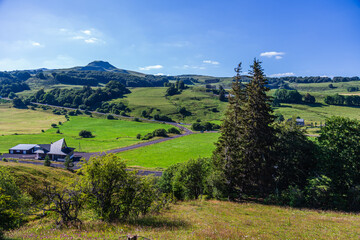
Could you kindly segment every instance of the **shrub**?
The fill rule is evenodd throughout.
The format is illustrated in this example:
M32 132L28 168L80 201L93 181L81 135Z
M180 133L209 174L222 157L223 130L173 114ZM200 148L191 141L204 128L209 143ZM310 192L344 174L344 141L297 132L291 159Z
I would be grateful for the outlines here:
M8 161L6 158L2 158L3 163L4 162L8 162Z
M132 171L127 171L125 163L114 154L109 155L93 157L83 164L79 181L84 191L84 195L88 201L88 205L98 214L100 218L106 221L111 221L122 220L146 215L153 210L153 206L156 205L157 199L161 200L154 186L154 179L149 177L142 177L137 175Z
M93 136L91 132L91 131L86 130L82 130L79 132L79 136L83 138L92 138Z
M178 131L180 130L174 127L172 127L168 129L167 132L173 134L179 134L182 132Z
M59 134L60 134L60 129L57 129L56 133Z
M44 161L44 166L48 166L47 167L51 166L51 162L49 156L50 155L46 155Z
M53 123L52 125L51 123L51 127L55 128L56 126L57 128L57 124Z
M148 133L142 137L142 140L148 140L152 138L153 138L153 133Z
M110 120L111 120L115 119L113 115L107 115L107 119Z
M141 134L137 134L136 137L137 139L141 139Z
M133 121L140 122L141 122L139 118L135 117L133 120Z
M168 137L167 132L165 129L157 129L155 130L154 130L152 134L153 134L154 137L158 137L156 136L163 137Z

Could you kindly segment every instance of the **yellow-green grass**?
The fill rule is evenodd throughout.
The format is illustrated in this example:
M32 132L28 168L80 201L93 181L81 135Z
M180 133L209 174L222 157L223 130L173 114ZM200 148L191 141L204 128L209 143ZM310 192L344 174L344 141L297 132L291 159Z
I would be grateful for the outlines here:
M173 126L164 124L143 122L137 122L125 120L112 120L97 118L92 118L85 116L70 117L70 121L65 122L57 128L50 128L43 133L18 135L10 135L0 136L0 152L7 152L9 148L21 143L28 144L48 144L64 137L69 147L75 147L77 151L91 152L104 151L121 147L132 145L142 141L136 138L137 133L144 135L159 128L167 129ZM95 137L91 138L80 138L78 134L82 130L90 130ZM59 128L61 134L55 133Z
M152 116L156 114L166 115L177 121L184 122L192 122L198 119L202 119L203 121L214 120L218 120L221 118L223 110L225 109L227 104L219 101L217 97L212 95L213 94L200 91L197 91L191 88L189 89L183 90L181 94L176 95L169 97L165 97L166 91L167 88L161 87L157 87L155 88L131 88L132 93L127 94L125 98L113 100L113 102L126 102L132 111L130 114L131 116L140 117L143 110L153 109ZM190 116L182 117L178 112L181 107L185 107L191 114Z
M333 83L329 82L325 83L290 83L289 86L298 90L298 91L305 92L316 92L323 93L327 95L332 95L338 93L338 94L343 93L348 93L347 90L348 87L360 87L360 81L352 81L348 82L343 82ZM329 84L332 84L334 88L329 88Z
M28 109L22 109L10 108L10 104L0 104L0 135L19 134L26 134L39 133L43 129L48 129L52 123L57 123L65 120L64 116L54 115L54 114L42 111L36 111Z
M46 167L41 165L25 164L13 162L6 162L0 161L0 167L4 167L9 169L14 176L17 184L21 190L27 193L33 197L40 197L42 188L44 187L44 181L58 187L63 188L67 186L76 175L66 170L57 168L50 167Z
M210 157L215 147L214 143L215 143L220 135L219 133L204 133L200 134L194 134L178 138L168 141L120 153L119 154L120 157L126 160L129 166L139 166L147 168L166 168L173 164L187 161L190 159L201 157Z
M334 105L318 104L313 105L297 104L281 104L282 107L275 109L275 113L278 112L284 115L285 119L291 118L293 116L298 116L305 119L306 123L312 122L316 122L320 125L320 122L324 122L326 118L333 116L339 116L348 117L354 119L360 119L360 108L356 107L338 106Z
M67 229L59 229L54 226L54 221L46 218L31 222L19 229L6 233L7 237L15 239L118 239L129 234L135 234L152 239L173 239L190 240L197 239L201 240L210 239L322 239L326 240L333 239L358 239L360 232L360 216L356 214L348 214L339 212L304 210L250 203L235 203L211 200L212 201L197 201L181 202L172 206L158 215L142 218L136 221L111 224L92 220L84 221L81 230L73 228Z

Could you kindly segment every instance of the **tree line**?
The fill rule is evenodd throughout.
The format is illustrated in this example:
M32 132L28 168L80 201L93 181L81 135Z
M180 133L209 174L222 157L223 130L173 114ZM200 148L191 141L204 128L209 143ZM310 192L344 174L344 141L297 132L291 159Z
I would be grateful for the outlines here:
M110 112L118 114L122 111L130 111L125 104L121 103L105 103L110 100L123 97L124 94L130 93L130 91L122 84L116 81L111 81L106 84L104 88L100 88L94 89L89 86L85 86L81 89L61 89L57 88L50 91L46 93L43 88L28 98L28 101L53 105L75 108L80 108L84 110L95 110L97 109L101 112Z
M300 94L297 90L279 89L277 89L274 94L273 105L277 105L279 103L295 103L299 104L304 103L315 103L316 100L315 97L308 93L305 95L304 96Z
M346 95L348 96L336 94L331 96L326 96L324 100L326 104L333 105L352 106L360 106L360 96L356 95Z

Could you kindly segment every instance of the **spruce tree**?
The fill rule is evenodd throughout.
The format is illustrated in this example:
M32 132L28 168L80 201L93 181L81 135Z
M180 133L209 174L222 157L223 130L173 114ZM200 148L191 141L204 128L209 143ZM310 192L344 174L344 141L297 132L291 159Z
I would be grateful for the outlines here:
M72 159L67 155L65 158L65 160L64 165L67 170L71 170L72 167L74 167L74 164Z
M235 69L236 75L229 98L229 103L225 118L222 124L221 135L216 145L217 147L214 153L214 164L216 169L222 173L223 180L225 187L223 193L227 195L229 199L239 198L243 194L263 194L267 192L272 183L273 161L271 150L274 139L274 131L271 125L274 120L270 103L271 99L265 93L270 90L266 86L267 82L259 61L255 59L250 71L251 81L245 85L240 80L241 64Z

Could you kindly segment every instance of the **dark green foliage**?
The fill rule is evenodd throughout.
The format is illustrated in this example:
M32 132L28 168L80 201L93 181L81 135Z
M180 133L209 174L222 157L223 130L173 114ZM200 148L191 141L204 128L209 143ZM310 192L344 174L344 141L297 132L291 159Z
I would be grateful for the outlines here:
M168 122L174 122L171 118L165 115L161 115L158 114L154 115L154 120Z
M57 126L57 124L53 123L52 122L51 127L56 128Z
M187 199L196 199L205 194L212 194L206 190L208 190L207 178L210 174L211 170L211 163L210 159L200 158L196 160L192 159L184 163L174 165L168 168L163 174L159 183L160 188L163 192L168 193L172 193L176 198L180 200Z
M307 182L307 180L314 172L319 152L315 151L317 150L315 143L308 139L305 134L305 130L299 126L296 126L295 118L291 121L287 121L280 125L276 125L276 138L274 146L272 150L276 161L275 163L276 169L273 176L275 181L276 191L284 191L290 186L297 186L303 190Z
M137 139L141 139L141 134L137 134L136 137Z
M225 96L226 93L223 87L221 85L219 88L219 100L224 102L228 100L227 99Z
M113 115L110 114L109 116L108 114L106 118L109 120L111 120L115 119Z
M174 86L170 86L166 91L166 95L164 96L172 96L180 93L180 91L176 88Z
M153 134L153 137L168 137L167 132L165 129L158 129L154 130L152 134Z
M301 103L302 101L302 95L296 90L279 89L275 91L274 98L277 102L282 103Z
M60 131L60 129L57 129L56 133L58 134L62 133Z
M178 131L180 130L174 127L172 127L168 129L167 132L171 134L179 134L182 132Z
M148 133L142 137L141 140L148 140L152 138L153 138L153 133Z
M347 90L348 92L352 92L359 91L359 87L348 87Z
M10 92L8 96L8 98L13 99L17 97L17 96L14 92Z
M184 117L192 115L190 114L192 113L185 108L186 107L182 107L179 109L179 113Z
M334 88L333 84L329 84L328 86L330 89L334 89L335 87Z
M307 103L311 104L315 103L316 100L314 96L313 96L308 93L304 96L304 102Z
M30 101L49 104L52 105L60 105L60 106L77 108L81 106L83 109L94 110L99 108L99 111L108 112L116 110L127 110L123 103L119 104L104 104L104 102L112 99L119 98L123 97L123 95L130 92L125 86L118 82L114 81L111 81L106 84L104 88L99 88L95 90L88 86L84 86L82 90L74 89L54 89L45 94L43 88L29 98Z
M275 122L278 122L279 123L284 121L285 120L284 116L280 113L276 113L274 114L275 118Z
M195 131L214 131L220 129L220 125L214 123L206 122L196 122L191 125L191 129Z
M44 166L50 167L51 166L51 162L49 156L50 155L46 155L44 161Z
M320 164L320 168L323 173L332 180L332 185L335 191L339 193L345 193L354 187L360 185L360 122L357 120L351 120L347 118L337 117L332 117L326 120L325 125L321 129L320 136L318 139L320 145L324 151L322 154L323 158Z
M273 175L275 161L271 150L273 146L275 138L274 129L270 126L274 120L270 103L270 97L265 93L270 90L266 87L267 81L264 75L259 61L255 59L251 68L250 72L252 79L248 84L244 85L240 82L241 63L235 70L237 74L231 91L232 97L229 97L229 105L222 126L222 134L217 143L217 147L214 153L214 163L217 170L224 174L226 186L223 190L224 195L231 199L235 199L240 197L244 194L258 194L263 195L271 191L274 183Z
M79 136L83 138L90 138L94 137L91 132L91 131L86 130L82 130L79 132Z
M23 101L19 98L18 99L17 97L13 99L13 107L16 108L22 109L26 109L27 107Z
M360 96L355 95L351 95L347 96L336 94L337 95L330 96L326 96L324 100L326 104L333 105L337 105L354 106L360 106Z
M15 80L11 78L9 79L3 78L2 79L0 75L0 96L3 97L9 97L10 99L10 93L14 93L12 94L26 90L30 90L29 86L25 83L20 81ZM12 97L14 98L13 94Z

